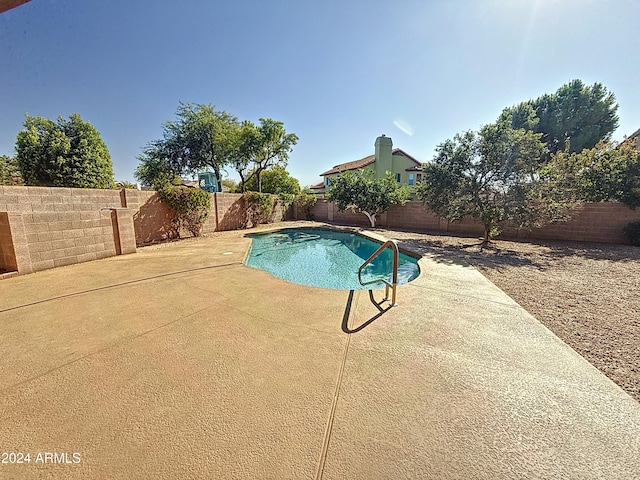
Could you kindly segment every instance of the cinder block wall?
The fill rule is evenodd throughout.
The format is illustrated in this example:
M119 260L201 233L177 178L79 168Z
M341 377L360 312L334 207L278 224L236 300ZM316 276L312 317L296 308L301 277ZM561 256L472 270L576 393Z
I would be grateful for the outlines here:
M158 193L154 191L141 191L130 189L124 190L124 199L123 206L129 209L133 212L133 219L136 243L139 246L165 241L171 237L171 221L174 216L173 211L166 204L162 203Z
M135 247L135 242L125 233L129 227L126 214L121 214L121 221L114 224L111 212L122 207L122 198L119 190L112 190L42 187L0 186L0 212L5 212L8 229L4 224L0 229L3 233L1 242L4 270L15 269L21 274L116 255L116 233L119 238L118 242L127 241ZM117 230L118 226L123 230L122 239ZM13 248L11 253L7 247L10 242ZM131 251L131 246L127 245L124 250Z
M7 212L0 212L0 274L4 271L12 271L17 270L17 266L13 246L8 214Z
M168 206L162 203L157 192L131 189L109 190L43 187L0 186L0 272L17 270L21 274L121 254L135 252L135 247L168 240L172 234L171 222L175 214ZM212 210L204 226L204 233L250 227L245 201L241 194L229 194L215 193L212 197ZM286 217L289 211L278 204L271 217L273 222Z
M213 193L211 202L212 209L204 229L204 233L209 233L215 231L225 231L246 228L248 220L247 215L247 206L242 194L222 193Z
M513 227L505 228L500 237L504 239L535 240L554 240L611 243L627 243L622 229L629 223L640 221L640 209L634 211L623 204L611 202L585 203L572 212L570 220L562 223L548 224L540 228L524 230ZM444 232L462 235L482 235L484 230L481 224L472 218L466 218L458 222L449 222L436 216L424 207L421 202L409 202L403 206L393 206L378 219L377 225L388 228L415 231L424 231ZM366 215L350 212L337 212L337 208L330 202L319 200L314 207L312 212L317 221L325 221L348 225L369 226ZM298 219L304 219L304 212L298 211Z

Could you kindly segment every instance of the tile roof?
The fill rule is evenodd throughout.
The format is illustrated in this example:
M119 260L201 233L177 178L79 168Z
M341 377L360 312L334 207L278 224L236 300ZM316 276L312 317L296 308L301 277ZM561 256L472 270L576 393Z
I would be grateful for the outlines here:
M324 188L325 185L324 182L320 182L320 183L313 185L308 188L312 189L320 189Z
M375 155L371 155L358 160L341 164L335 166L331 169L320 174L321 176L325 176L346 171L359 169L374 163L375 161ZM422 163L417 160L413 157L402 150L398 148L392 150L392 155L401 155L406 157L415 162L416 166L422 168Z
M331 169L319 175L324 176L351 170L356 170L362 168L375 162L375 155L371 155L358 160L341 164L335 166Z
M626 138L621 142L621 145L626 145L635 146L636 148L640 148L640 128Z

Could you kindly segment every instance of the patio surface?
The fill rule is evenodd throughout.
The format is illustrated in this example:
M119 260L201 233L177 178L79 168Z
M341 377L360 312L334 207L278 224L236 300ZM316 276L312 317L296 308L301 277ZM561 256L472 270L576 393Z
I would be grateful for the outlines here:
M250 242L243 231L218 233L213 237L142 249L136 255L120 256L0 281L0 452L31 453L31 463L18 465L0 464L0 478L139 478L506 479L640 479L640 404L583 359L477 271L466 265L423 257L419 279L398 288L398 306L380 315L365 291L324 290L287 283L242 264ZM70 463L37 462L47 451Z

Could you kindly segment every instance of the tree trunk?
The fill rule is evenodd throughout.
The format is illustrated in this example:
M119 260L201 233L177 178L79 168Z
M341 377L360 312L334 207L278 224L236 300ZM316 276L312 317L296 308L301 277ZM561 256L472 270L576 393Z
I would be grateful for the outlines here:
M222 188L221 179L220 170L217 164L214 164L214 170L216 177L217 186L217 190L218 192L222 192Z
M491 243L490 242L491 238L490 240L491 225L489 224L484 224L484 235L483 244Z
M363 212L368 218L370 222L372 228L375 228L376 215L378 214L374 213L373 215L367 212Z
M244 177L240 172L239 174L241 181L241 192L244 194L246 192L245 181Z

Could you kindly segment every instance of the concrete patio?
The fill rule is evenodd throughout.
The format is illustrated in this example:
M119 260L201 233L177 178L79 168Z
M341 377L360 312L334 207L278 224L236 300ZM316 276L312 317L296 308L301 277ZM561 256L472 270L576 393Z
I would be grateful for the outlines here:
M501 479L640 479L640 405L549 331L475 269L451 260L422 258L420 278L398 289L399 306L380 314L365 291L324 290L286 283L242 263L250 243L242 231L220 233L208 238L146 248L133 255L120 256L3 280L0 284L0 451L30 453L32 463L17 465L0 464L0 478L130 479L134 478ZM68 463L35 462L38 453L67 453Z

